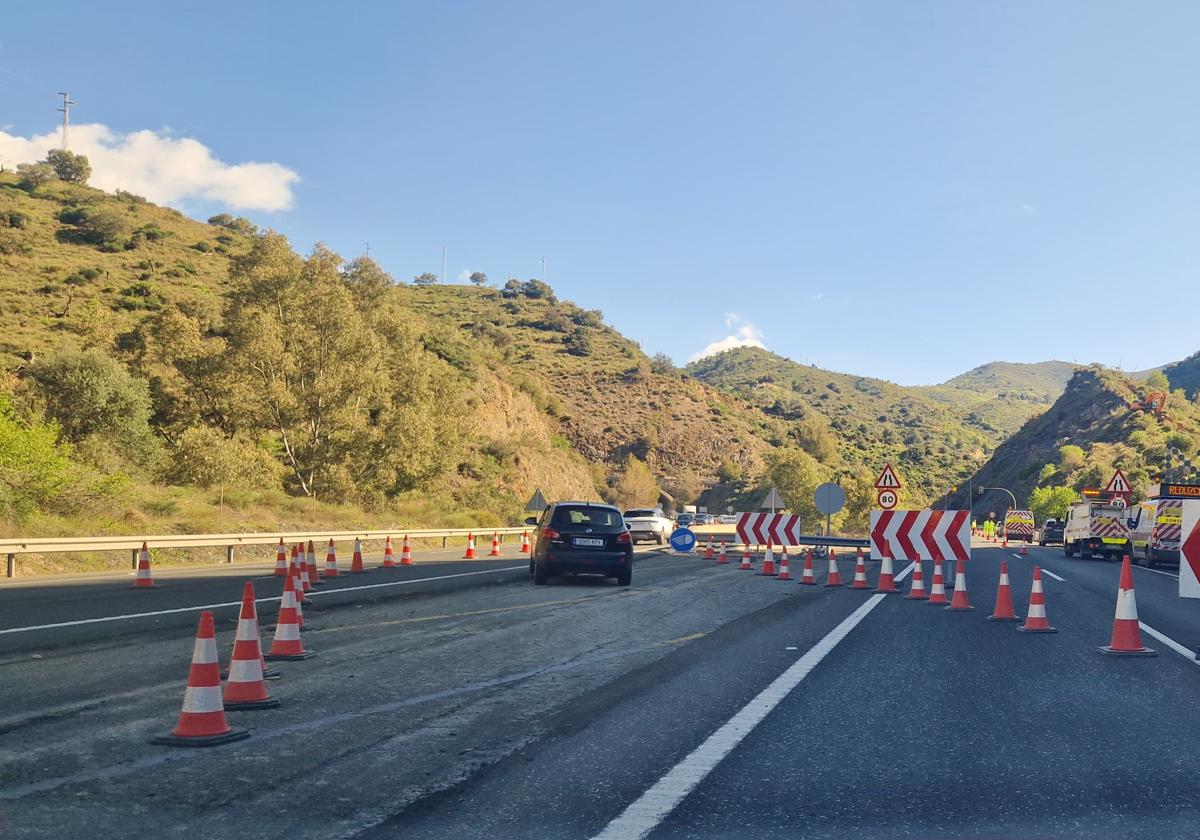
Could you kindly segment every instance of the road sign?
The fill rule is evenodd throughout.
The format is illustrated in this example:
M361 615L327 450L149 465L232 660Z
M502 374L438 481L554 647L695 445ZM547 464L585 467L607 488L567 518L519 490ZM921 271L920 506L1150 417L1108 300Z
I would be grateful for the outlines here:
M1117 468L1115 472L1105 488L1103 492L1112 494L1121 495L1130 493L1131 489L1129 484L1121 469Z
M871 559L891 558L906 561L929 559L940 561L970 560L970 535L969 510L919 510L871 511L870 528Z
M898 490L902 488L902 484L897 475L890 464L888 462L874 485L876 489L885 489Z
M1180 545L1180 555L1179 596L1189 598L1200 598L1200 501L1182 500L1182 524L1181 533L1183 539Z
M1111 506L1117 508L1125 508L1127 505L1125 498L1122 496L1115 496L1111 501Z
M783 545L796 546L800 544L801 522L799 515L778 513L741 513L737 525L738 540L744 544L765 545Z
M784 502L777 489L773 487L759 505L760 509L774 511L778 509L786 507Z
M898 503L898 496L895 491L888 489L883 489L878 491L877 496L877 503L879 507L885 510L891 510L895 508Z
M533 495L524 509L528 512L542 512L548 505L546 500L540 489L536 489Z
M819 512L828 516L835 514L841 510L845 503L845 492L839 484L826 482L822 484L815 490L814 497L815 506Z
M669 541L672 548L676 551L687 553L693 551L696 544L696 538L694 534L690 529L681 527L676 529L670 536Z

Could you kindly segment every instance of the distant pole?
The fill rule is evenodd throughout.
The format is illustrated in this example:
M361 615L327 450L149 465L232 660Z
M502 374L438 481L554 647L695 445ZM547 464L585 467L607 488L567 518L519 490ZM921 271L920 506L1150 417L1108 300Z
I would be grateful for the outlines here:
M541 260L541 282L546 283L546 258L544 255Z
M446 281L446 270L447 258L447 246L443 245L442 254L442 269L441 282L444 284Z
M63 118L61 134L61 149L67 150L68 146L69 111L71 105L76 104L70 97L69 93L65 92L57 92L63 99L63 107L56 109L63 113Z
M364 241L365 249L365 255L369 257L370 249L370 245L369 241L365 242Z

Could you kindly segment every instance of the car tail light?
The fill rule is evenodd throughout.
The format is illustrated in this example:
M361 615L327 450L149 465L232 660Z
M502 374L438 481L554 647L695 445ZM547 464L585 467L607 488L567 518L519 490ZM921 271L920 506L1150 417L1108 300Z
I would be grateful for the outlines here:
M561 533L552 528L548 527L543 530L542 535L544 539L552 541L561 538Z
M622 532L617 536L616 540L617 544L632 544L632 538L630 532L627 530Z

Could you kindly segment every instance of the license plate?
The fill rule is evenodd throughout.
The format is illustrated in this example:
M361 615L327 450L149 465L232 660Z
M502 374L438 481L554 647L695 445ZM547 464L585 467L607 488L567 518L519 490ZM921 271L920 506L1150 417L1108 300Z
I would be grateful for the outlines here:
M603 547L605 544L605 540L598 538L587 538L577 537L572 540L573 546L580 547Z

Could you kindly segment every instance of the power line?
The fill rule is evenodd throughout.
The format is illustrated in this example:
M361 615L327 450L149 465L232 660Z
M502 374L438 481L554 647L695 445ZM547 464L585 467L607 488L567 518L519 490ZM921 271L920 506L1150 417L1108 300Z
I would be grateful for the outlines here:
M56 109L63 113L63 118L61 136L61 148L66 151L68 147L68 138L69 116L70 106L78 103L71 99L69 93L65 92L58 92L58 95L63 96L63 107Z

